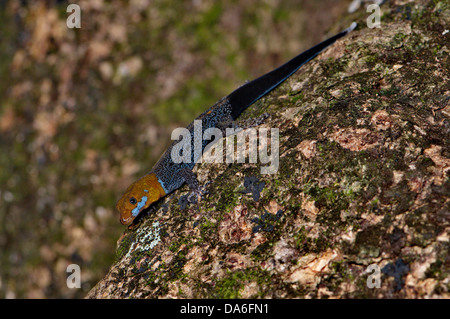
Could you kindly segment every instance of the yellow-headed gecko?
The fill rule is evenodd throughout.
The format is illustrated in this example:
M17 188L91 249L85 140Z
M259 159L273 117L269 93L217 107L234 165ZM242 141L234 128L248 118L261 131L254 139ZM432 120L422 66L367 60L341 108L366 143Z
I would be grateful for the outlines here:
M350 27L300 54L279 67L254 80L243 85L219 101L195 119L201 121L203 133L207 128L231 126L234 120L249 106L272 90L288 78L303 65L315 57L326 48L355 28L357 23L353 22ZM124 194L118 202L116 206L120 213L120 222L125 225L130 224L138 214L163 197L187 183L191 190L198 195L201 191L195 175L192 170L196 163L193 159L190 163L176 163L172 160L171 151L177 141L168 148L150 172L129 186ZM187 128L193 136L194 133L194 121ZM202 150L212 141L203 141Z

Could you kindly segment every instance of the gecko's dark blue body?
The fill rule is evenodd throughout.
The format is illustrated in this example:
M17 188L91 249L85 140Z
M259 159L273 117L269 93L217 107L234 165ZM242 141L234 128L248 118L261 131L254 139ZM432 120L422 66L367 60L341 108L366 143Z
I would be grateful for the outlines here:
M245 109L279 85L288 78L303 65L315 57L326 48L355 28L357 23L353 23L349 28L324 41L299 55L272 71L240 87L227 96L223 98L195 119L201 120L202 134L209 128L218 127L223 129L232 124ZM137 214L145 208L161 197L179 188L186 182L194 192L199 192L199 186L196 177L192 171L196 162L192 153L192 160L187 163L175 163L172 158L172 150L179 141L175 141L166 151L148 174L130 186L124 196L119 200L117 207L121 213L121 223L130 223ZM147 200L148 192L148 184L154 183L157 179L155 188L161 188L154 197L154 199ZM191 135L191 150L194 150L194 121L187 128ZM202 147L202 152L210 141L203 140ZM135 203L141 203L142 208L136 209ZM146 189L141 185L147 185Z
M254 80L243 85L219 101L209 109L196 118L196 120L201 120L203 132L209 128L216 127L221 124L227 123L231 124L246 109L252 104L282 83L294 73L303 65L318 55L319 53L352 30L355 26L353 23L351 27L328 39L300 54L284 64L270 72ZM169 193L179 188L184 182L188 182L189 186L196 187L190 183L194 181L195 177L193 175L192 180L187 176L192 170L195 164L194 159L187 163L173 163L171 156L172 147L178 142L174 142L168 149L152 170L158 177L164 189ZM191 133L191 140L194 141L193 135L194 121L187 128ZM208 141L203 141L202 150L207 146Z

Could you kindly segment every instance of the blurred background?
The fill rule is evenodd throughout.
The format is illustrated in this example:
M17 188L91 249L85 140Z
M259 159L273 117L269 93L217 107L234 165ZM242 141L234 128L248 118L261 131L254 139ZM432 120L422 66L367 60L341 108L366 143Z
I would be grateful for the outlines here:
M175 127L185 126L203 111L244 82L266 72L338 30L330 28L346 13L350 0L193 0L177 1L155 0L105 1L38 1L0 0L0 298L82 298L107 272L115 257L116 242L125 228L119 223L115 203L125 189L132 181L148 172L170 142L170 133ZM66 284L67 274L66 269L69 264L78 264L81 268L81 289L69 289ZM81 29L68 29L66 22L70 14L65 11L71 2L81 7Z

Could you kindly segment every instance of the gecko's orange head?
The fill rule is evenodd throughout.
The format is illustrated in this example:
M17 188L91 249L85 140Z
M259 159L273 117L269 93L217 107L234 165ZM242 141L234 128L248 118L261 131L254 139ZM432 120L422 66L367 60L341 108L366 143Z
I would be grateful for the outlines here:
M120 222L124 225L130 224L138 214L165 195L165 191L158 180L155 174L152 173L147 175L130 185L127 189L125 193L117 203L116 207L120 213Z

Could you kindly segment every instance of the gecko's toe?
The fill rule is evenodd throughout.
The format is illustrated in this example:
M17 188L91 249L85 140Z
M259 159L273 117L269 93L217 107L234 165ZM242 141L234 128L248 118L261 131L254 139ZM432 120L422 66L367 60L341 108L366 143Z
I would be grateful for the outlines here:
M198 196L199 196L198 194L193 192L188 195L187 199L189 203L194 204L198 203Z
M198 198L203 199L205 195L209 194L208 189L207 191L206 186L210 184L212 182L208 181L205 185L201 186L196 190L191 191L187 196L189 196L187 198L188 202L194 204L198 203Z

